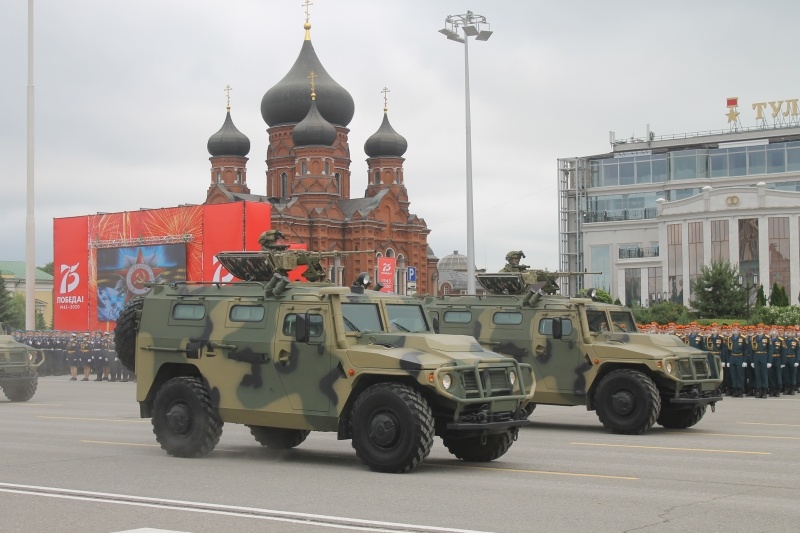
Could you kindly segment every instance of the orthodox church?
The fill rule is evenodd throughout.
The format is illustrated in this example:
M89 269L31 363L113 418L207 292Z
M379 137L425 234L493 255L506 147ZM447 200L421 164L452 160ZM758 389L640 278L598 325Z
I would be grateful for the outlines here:
M288 73L265 93L261 102L261 115L268 127L269 143L266 150L267 182L265 195L252 194L247 185L247 164L251 141L233 125L229 104L222 128L209 139L207 147L211 157L211 182L205 204L236 202L269 202L271 206L271 229L279 230L290 243L304 244L313 251L361 251L365 253L344 256L328 265L329 278L337 284L349 285L360 272L370 272L376 280L378 259L386 256L395 258L394 286L397 293L436 294L435 276L437 259L427 244L428 229L425 220L409 211L410 202L404 182L403 163L408 141L390 125L386 107L379 128L365 143L364 151L368 155L364 197L351 198L351 162L347 127L353 117L355 108L352 96L330 76L318 59L310 38L310 24L306 19L305 38L298 57ZM413 285L408 285L409 271L417 274Z

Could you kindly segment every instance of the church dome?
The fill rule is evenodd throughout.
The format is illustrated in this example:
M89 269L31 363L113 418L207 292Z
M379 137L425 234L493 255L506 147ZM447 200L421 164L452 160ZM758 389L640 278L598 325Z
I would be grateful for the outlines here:
M295 146L313 146L318 145L331 146L335 142L337 134L336 130L333 125L322 117L317 108L316 102L312 97L311 106L305 118L296 125L292 132L292 138Z
M407 143L406 139L395 131L389 122L388 113L384 112L383 120L381 125L377 131L366 140L364 147L365 152L368 157L401 157L407 149Z
M317 106L320 114L332 124L346 127L354 116L354 102L352 96L329 75L317 57L310 39L308 37L303 44L298 58L284 78L266 92L261 101L261 113L264 121L271 127L282 124L291 124L300 122L309 113L310 103L308 97L310 84L309 75L313 70L315 75L314 82L318 95Z
M210 137L207 144L208 151L213 157L222 156L236 156L245 157L249 153L250 147L250 142L249 138L238 130L233 123L231 117L229 109L224 123L220 130Z
M440 259L437 264L437 270L441 272L448 270L465 272L468 270L467 265L467 256L458 253L458 251L454 251L453 254L448 255Z

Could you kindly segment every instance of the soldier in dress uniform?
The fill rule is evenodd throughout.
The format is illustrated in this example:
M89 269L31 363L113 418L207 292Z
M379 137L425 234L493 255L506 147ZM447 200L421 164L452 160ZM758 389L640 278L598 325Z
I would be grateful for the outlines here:
M121 373L122 365L117 353L113 334L108 336L107 352L109 357L110 375L109 382L114 382L121 381Z
M797 387L797 372L800 365L800 342L797 337L795 328L791 326L786 327L785 346L785 366L783 374L783 379L784 393L788 395L795 395Z
M691 347L703 350L705 349L705 344L703 335L700 332L700 328L696 322L692 322L690 325L690 331L688 336L685 342Z
M719 327L717 323L713 323L711 327L710 335L704 338L704 349L719 357L720 357L723 367L723 375L724 377L722 387L723 392L731 393L729 371L727 348L727 341L719 334ZM725 378L727 376L727 385Z
M751 338L750 347L751 345L752 360L751 364L754 370L754 378L755 396L758 398L768 398L768 370L771 366L770 360L770 349L771 345L770 338L764 334L764 325L760 323L756 328L755 335Z
M738 323L734 323L732 327L731 334L727 341L727 355L728 364L726 368L730 371L731 393L732 397L742 397L745 386L744 378L746 369L748 365L747 356L747 339L741 335Z
M774 326L770 330L770 344L768 364L768 370L769 392L772 397L780 397L780 393L782 388L782 372L785 365L785 351L784 340L779 334L778 327Z
M83 367L84 377L81 381L89 381L89 377L91 372L92 357L90 332L85 332L82 336L79 341L78 351L80 355L80 361Z
M65 358L70 370L70 380L75 381L77 380L77 366L80 361L79 346L79 340L76 333L72 333L66 343L65 350L66 357Z

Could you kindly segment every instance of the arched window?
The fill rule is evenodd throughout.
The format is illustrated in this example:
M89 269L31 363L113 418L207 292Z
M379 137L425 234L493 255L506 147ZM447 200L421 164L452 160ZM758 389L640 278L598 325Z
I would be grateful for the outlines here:
M336 173L334 178L335 180L335 185L337 193L339 193L341 192L340 188L341 186L341 182L340 184L341 177L340 173Z
M288 195L288 177L286 173L284 172L285 173L281 173L281 188L280 193L281 191L280 197L285 199Z
M325 175L329 175L330 173L329 161L325 161L324 166L324 173Z
M443 295L447 295L450 294L450 288L449 284L443 284L442 289L442 293Z
M374 184L376 185L380 184L380 171L376 170L374 174Z
M237 171L236 183L239 184L242 182L242 173L239 169L239 171Z
M221 183L222 182L221 171L218 170L216 173L216 181L217 183Z
M307 165L306 161L302 161L301 164L301 175L306 175L307 173Z

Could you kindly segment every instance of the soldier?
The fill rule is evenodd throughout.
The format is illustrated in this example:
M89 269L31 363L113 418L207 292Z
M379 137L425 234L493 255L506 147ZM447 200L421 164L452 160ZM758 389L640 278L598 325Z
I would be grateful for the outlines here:
M709 336L705 337L704 342L704 349L719 357L720 357L724 370L723 371L723 377L727 376L729 374L728 365L727 344L724 338L719 333L719 328L716 322L711 325L711 331ZM728 376L728 383L727 388L724 378L722 383L723 392L727 391L730 395L730 379Z
M726 367L730 372L731 392L731 397L742 397L743 392L745 385L744 379L745 371L748 365L747 356L747 340L740 333L738 323L733 323L731 335L727 341L727 359L728 363Z
M770 359L770 349L771 345L770 338L764 334L764 325L759 323L756 329L756 334L751 338L750 347L751 345L752 360L751 364L754 370L754 377L755 397L760 398L768 398L768 370L771 366Z
M699 325L695 322L690 323L690 333L686 339L686 343L691 347L703 350L705 346L704 338L700 331Z
M81 381L89 381L89 376L91 372L92 357L91 348L91 341L89 332L85 332L79 340L78 348L78 352L80 355L80 361L83 367L84 377Z
M285 236L279 230L267 230L260 235L258 240L261 246L262 250L269 251L269 250L276 251L274 250L281 251L288 249L289 245L284 243L278 244L277 239L285 239Z
M786 329L785 343L786 363L783 376L784 393L788 395L795 395L797 387L797 372L800 365L800 342L796 336L796 332L794 326L788 326Z
M530 268L526 265L521 265L520 263L521 259L525 257L525 254L521 251L511 251L506 254L506 258L507 264L499 272L523 272Z
M770 393L771 397L780 397L780 393L782 388L782 372L786 362L786 356L784 340L780 335L777 327L773 326L770 330L770 348L768 352L769 357L767 366L768 368L768 377Z
M77 380L77 366L80 361L78 337L76 333L72 333L67 342L65 347L66 357L66 361L70 370L70 380L75 381Z

